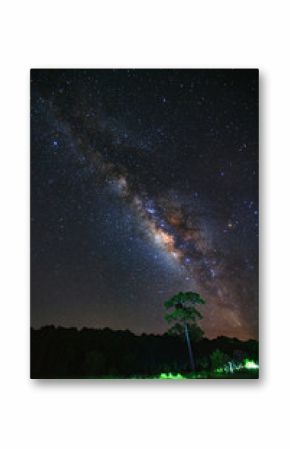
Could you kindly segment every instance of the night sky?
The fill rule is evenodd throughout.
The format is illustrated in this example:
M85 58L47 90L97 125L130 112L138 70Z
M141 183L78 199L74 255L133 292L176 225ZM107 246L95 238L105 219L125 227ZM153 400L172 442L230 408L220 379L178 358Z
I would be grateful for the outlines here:
M180 291L198 291L207 302L201 310L205 318L200 323L209 339L223 334L244 339L258 337L258 70L31 70L31 81L31 324L35 327L48 324L83 327L128 329L136 333L163 333L168 327L164 319L164 301Z

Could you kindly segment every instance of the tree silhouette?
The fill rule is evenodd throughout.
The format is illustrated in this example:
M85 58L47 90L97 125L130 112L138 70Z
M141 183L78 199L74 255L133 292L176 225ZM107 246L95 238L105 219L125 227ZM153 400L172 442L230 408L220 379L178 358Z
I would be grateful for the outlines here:
M216 349L210 356L211 366L212 370L218 369L219 368L223 368L228 361L229 363L229 356L218 349Z
M193 326L197 327L196 320L203 318L200 312L196 309L195 305L200 304L204 304L205 302L198 293L192 292L180 292L175 295L164 303L165 308L171 312L164 316L168 323L175 323L172 329L174 331L179 331L183 329L188 349L189 356L190 366L193 371L195 370L195 366L191 344L189 332L189 327Z
M203 338L204 334L203 330L195 323L192 323L188 324L188 332L190 339L191 342L198 342ZM177 323L171 327L167 332L168 335L173 336L183 336L184 332L184 325L179 323Z

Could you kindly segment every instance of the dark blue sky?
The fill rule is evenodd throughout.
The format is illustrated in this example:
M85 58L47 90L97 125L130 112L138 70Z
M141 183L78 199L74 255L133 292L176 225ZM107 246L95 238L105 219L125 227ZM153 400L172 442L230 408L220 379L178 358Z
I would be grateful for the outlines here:
M208 336L227 335L242 338L257 337L258 305L258 70L33 70L31 75L31 143L32 267L32 325L55 324L70 326L110 327L135 331L160 333L166 330L163 306L164 301L180 290L197 290L206 299L202 326Z

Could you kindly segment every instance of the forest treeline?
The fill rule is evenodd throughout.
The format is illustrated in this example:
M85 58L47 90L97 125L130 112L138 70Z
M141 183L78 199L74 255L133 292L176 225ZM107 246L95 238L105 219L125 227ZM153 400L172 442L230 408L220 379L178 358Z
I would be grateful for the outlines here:
M138 336L127 330L123 331L114 331L108 328L99 330L85 328L81 329L57 327L52 325L43 327L37 330L31 328L31 378L103 378L110 377L115 378L151 376L158 375L162 372L185 372L189 370L187 349L182 337L169 335L153 335L143 334ZM217 349L226 359L238 362L247 357L258 361L258 342L254 340L242 341L235 338L219 337L212 340L205 338L193 343L196 365L198 370L211 370L212 355Z

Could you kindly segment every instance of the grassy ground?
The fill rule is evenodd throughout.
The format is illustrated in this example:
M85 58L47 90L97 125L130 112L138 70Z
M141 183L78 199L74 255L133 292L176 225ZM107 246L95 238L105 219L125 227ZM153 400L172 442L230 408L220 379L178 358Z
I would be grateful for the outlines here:
M155 377L134 377L135 379L139 378L140 379L146 379L170 380L177 380L200 379L259 379L259 369L253 369L251 370L245 370L237 371L231 374L231 373L204 372L185 374L163 373L159 375L161 376Z
M224 373L204 371L204 372L182 374L178 373L162 373L157 376L134 375L126 377L120 377L106 376L101 379L121 379L144 380L179 380L202 379L259 379L259 369L244 369L242 370L238 370L233 373ZM90 379L93 379L91 376Z

